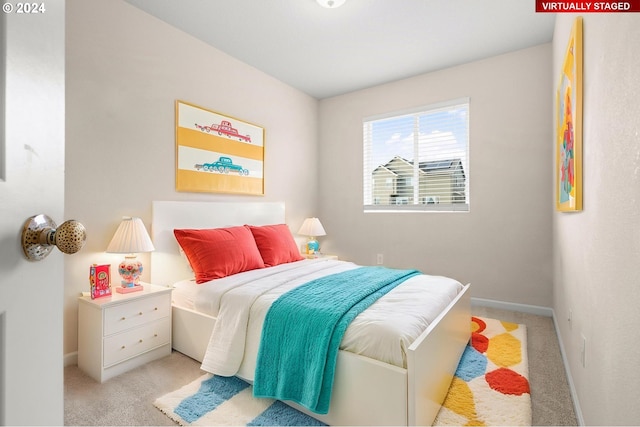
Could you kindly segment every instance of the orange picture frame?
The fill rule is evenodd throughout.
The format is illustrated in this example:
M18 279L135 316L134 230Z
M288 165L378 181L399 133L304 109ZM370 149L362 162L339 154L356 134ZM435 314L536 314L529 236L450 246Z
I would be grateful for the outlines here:
M555 167L556 181L556 210L564 212L581 211L583 207L582 156L582 117L583 113L582 96L583 33L582 28L582 18L578 17L574 21L562 66L556 99L557 112L556 135L556 163Z
M265 132L264 128L193 104L178 100L176 104L176 191L196 192L229 193L251 195L264 195L264 148Z

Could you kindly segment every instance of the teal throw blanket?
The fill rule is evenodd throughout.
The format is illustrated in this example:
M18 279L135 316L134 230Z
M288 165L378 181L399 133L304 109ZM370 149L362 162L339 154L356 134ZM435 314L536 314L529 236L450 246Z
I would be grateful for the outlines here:
M345 331L352 320L379 298L409 278L421 273L415 270L398 270L381 267L360 267L354 269L313 280L284 294L274 302L265 317L254 380L254 396L293 401L319 414L328 413L339 346Z

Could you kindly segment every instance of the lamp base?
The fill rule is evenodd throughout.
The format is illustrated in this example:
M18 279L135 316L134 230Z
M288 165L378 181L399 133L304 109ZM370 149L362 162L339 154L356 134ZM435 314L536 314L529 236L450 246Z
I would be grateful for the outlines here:
M122 294L130 293L140 291L141 291L145 288L141 285L134 285L136 286L128 287L116 287L116 292Z
M139 279L143 270L141 262L137 260L135 254L126 255L124 260L118 265L118 272L121 277L121 289L131 289L139 286ZM117 292L122 293L135 292L136 290L129 291Z
M306 244L307 254L314 254L318 252L319 252L320 247L319 246L319 242L313 237L308 240Z

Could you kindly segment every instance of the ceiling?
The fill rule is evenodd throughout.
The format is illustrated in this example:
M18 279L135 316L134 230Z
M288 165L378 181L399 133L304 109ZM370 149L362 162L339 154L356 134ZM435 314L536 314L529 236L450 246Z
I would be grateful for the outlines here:
M333 9L322 8L313 0L125 0L131 4L236 58L316 98L321 99L417 75L552 41L556 14L536 13L534 0L347 0L343 6Z

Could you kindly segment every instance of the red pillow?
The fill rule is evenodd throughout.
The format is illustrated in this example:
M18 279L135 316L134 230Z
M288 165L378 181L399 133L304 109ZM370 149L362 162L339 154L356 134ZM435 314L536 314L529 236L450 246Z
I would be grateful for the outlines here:
M185 253L195 274L196 283L200 284L218 278L224 277L241 272L265 267L251 232L244 226L213 229L175 229L174 234L178 242Z
M289 229L286 224L280 224L276 225L256 226L247 226L251 231L263 260L266 267L274 266L285 263L302 260L303 258Z

